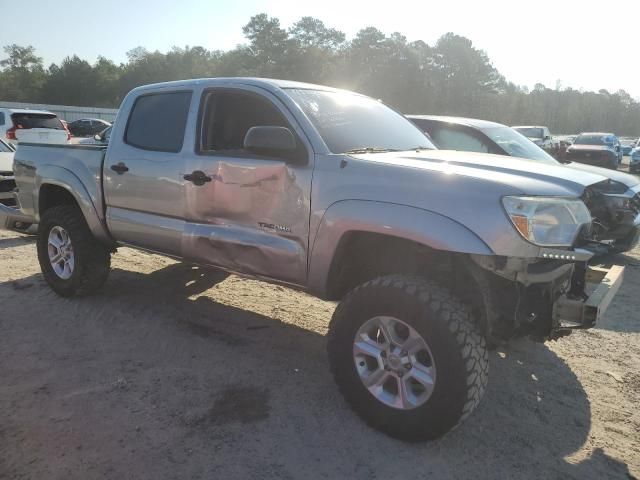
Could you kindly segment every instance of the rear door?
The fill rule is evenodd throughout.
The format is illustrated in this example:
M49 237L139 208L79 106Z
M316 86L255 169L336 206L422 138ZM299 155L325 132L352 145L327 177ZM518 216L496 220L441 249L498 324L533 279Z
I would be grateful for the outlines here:
M187 89L144 94L128 100L134 104L123 106L124 110L130 112L128 119L124 119L125 125L113 131L119 138L113 138L106 156L104 172L104 185L107 222L111 232L118 241L180 257L181 253L181 241L184 224L184 184L183 173L185 168L183 151L185 133L193 91Z
M16 129L15 134L18 142L33 143L66 144L68 141L68 135L61 122L55 114L37 113L12 113L11 118Z
M185 182L186 229L183 247L186 260L218 266L237 272L272 278L289 283L301 285L306 282L309 232L310 198L313 159L312 150L296 120L283 104L272 94L256 87L245 86L207 89L202 96L196 151L187 158L184 170L202 181ZM243 146L245 134L253 126L276 126L290 128L296 139L297 149L285 155L259 155L246 151Z

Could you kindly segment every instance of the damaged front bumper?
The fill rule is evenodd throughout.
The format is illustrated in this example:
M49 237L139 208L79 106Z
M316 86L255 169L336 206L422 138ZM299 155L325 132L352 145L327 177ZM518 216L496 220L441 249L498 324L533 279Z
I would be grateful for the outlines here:
M469 269L483 295L486 333L489 338L497 342L520 336L529 336L538 340L554 339L569 334L571 330L591 328L604 314L622 283L624 270L623 266L598 267L588 267L588 260L594 255L590 252L578 249L554 252L546 249L541 258L516 258L481 256L472 256L473 266Z
M589 267L585 273L585 284L584 295L577 297L569 293L562 294L553 305L553 320L557 331L576 329L584 329L593 327L604 314L622 284L624 273L624 266L612 265L607 268L599 267Z

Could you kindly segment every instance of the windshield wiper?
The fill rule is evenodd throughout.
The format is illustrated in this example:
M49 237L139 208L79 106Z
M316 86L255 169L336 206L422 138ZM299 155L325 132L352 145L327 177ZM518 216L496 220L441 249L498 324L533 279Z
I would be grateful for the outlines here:
M386 148L376 147L362 147L360 148L356 148L349 150L343 153L350 154L354 154L375 153L395 152L399 150Z
M433 148L432 147L422 146L416 146L418 147L414 147L407 149L407 151L411 151L428 150L433 150Z

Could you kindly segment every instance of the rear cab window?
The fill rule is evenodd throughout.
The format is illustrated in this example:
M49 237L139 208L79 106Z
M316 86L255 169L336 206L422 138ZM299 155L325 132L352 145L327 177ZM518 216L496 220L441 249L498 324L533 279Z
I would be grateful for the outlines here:
M47 129L64 130L64 127L58 117L54 114L28 113L13 113L11 116L14 126L19 129L27 129L40 128Z
M139 96L135 101L129 116L124 139L125 143L140 149L176 153L180 152L183 146L186 124L192 95L192 91L178 91L163 93L152 93Z

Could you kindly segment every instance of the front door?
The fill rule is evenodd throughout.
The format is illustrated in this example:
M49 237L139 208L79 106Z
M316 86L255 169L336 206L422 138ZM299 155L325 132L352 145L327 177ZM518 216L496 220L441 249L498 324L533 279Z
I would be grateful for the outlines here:
M187 158L185 168L187 179L185 190L186 223L183 250L184 258L200 263L215 265L232 271L269 278L300 285L306 283L309 228L311 178L313 166L312 151L292 116L275 97L261 89L247 86L242 88L216 88L205 90L202 99L196 152ZM255 155L243 149L245 133L253 126L278 126L290 128L296 138L297 150L286 155Z

